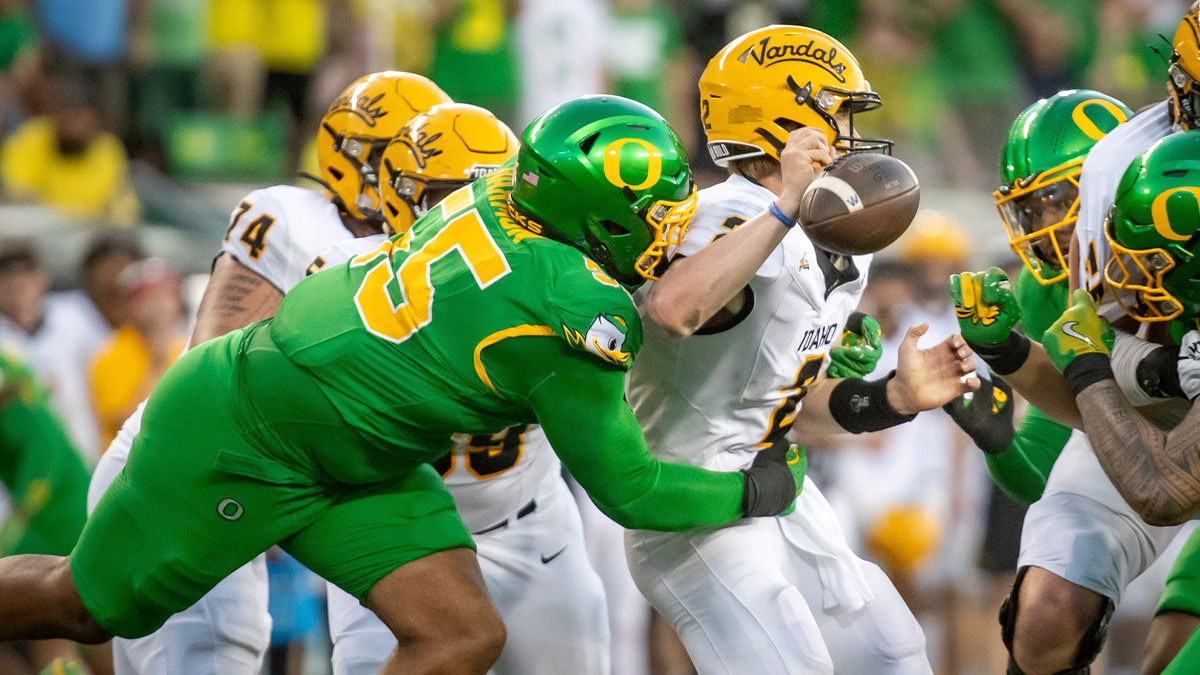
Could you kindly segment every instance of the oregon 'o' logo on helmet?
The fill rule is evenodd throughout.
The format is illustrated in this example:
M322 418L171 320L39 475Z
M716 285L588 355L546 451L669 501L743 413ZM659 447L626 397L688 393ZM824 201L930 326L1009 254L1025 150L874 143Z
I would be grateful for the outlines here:
M1127 121L1128 115L1113 101L1097 98L1081 101L1072 111L1072 119L1076 126L1089 138L1093 140L1099 140L1117 126ZM1111 116L1111 124L1107 124L1108 120L1104 120L1107 128L1101 128L1092 117L1095 113L1089 114L1089 108L1095 105L1099 106Z
M1179 192L1185 192L1192 195L1198 214L1200 214L1200 187L1192 186L1178 186L1164 191L1156 196L1151 206L1151 213L1155 231L1163 238L1176 241L1185 241L1190 238L1190 234L1180 234L1171 225L1167 205L1168 198Z
M656 184L662 176L662 152L650 142L639 138L625 137L613 141L606 146L604 151L603 170L605 178L612 184L620 188L628 187L633 190L643 190ZM646 176L641 182L634 184L628 183L622 175L621 151L629 143L638 145L646 151Z

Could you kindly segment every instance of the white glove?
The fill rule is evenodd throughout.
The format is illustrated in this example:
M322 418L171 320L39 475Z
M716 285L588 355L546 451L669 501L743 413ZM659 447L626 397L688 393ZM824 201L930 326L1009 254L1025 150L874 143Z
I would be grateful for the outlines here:
M1192 330L1185 335L1180 346L1177 365L1180 385L1187 398L1194 401L1200 394L1200 331Z

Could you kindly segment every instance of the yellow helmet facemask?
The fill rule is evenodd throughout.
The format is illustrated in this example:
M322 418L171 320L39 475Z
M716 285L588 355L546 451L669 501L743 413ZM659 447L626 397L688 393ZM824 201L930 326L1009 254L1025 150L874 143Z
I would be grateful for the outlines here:
M1184 16L1179 25L1172 41L1172 53L1168 69L1168 87L1170 116L1173 124L1181 130L1195 129L1200 128L1200 3L1195 3Z
M406 232L416 220L453 191L496 169L517 153L519 141L509 127L485 109L468 104L446 103L434 107L413 119L387 147L383 154L382 165L385 181L383 193L384 214L393 232Z
M1066 253L1057 236L1059 229L1073 227L1078 219L1079 203L1078 183L1083 161L1082 157L1004 186L992 193L1006 230L1011 247L1039 283L1048 285L1065 279L1069 275ZM1062 218L1044 225L1043 213L1062 212Z
M309 176L324 186L328 197L349 217L382 223L383 217L378 173L380 160L387 144L413 117L437 104L450 101L449 97L431 81L419 75L394 71L385 71L364 76L349 86L334 102L321 120L318 135L317 147L320 177Z

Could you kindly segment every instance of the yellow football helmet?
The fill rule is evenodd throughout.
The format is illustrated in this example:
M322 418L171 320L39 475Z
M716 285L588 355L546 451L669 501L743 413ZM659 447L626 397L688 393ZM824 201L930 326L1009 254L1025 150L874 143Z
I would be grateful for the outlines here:
M396 71L371 73L355 81L335 100L321 120L317 141L317 151L320 174L318 181L325 187L328 196L340 209L353 218L383 222L383 217L378 175L380 158L386 145L412 118L438 104L451 101L449 97L430 80L420 75Z
M855 137L853 114L877 109L882 104L879 95L872 91L855 57L840 42L817 30L801 26L773 25L747 33L729 43L709 62L700 79L701 119L708 141L707 146L714 163L724 167L732 160L762 155L778 159L790 131L803 125L822 129L831 145L840 152L871 151L891 153L892 141L884 139L866 139ZM836 117L846 112L847 128L843 130Z
M455 190L494 170L517 153L520 142L512 130L488 110L472 105L457 103L443 103L412 119L386 148L382 158L382 170L386 183L383 192L384 214L388 224L395 233L404 232L429 209Z
M1183 130L1200 128L1200 1L1193 4L1180 22L1172 42L1172 53L1168 68L1169 113L1173 125Z

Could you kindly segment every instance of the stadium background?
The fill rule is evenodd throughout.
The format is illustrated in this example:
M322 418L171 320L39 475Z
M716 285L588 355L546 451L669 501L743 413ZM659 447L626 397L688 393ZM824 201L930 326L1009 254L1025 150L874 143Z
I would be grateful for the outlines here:
M0 338L35 346L82 453L92 464L127 407L175 355L232 207L253 187L296 181L297 170L315 173L315 126L328 103L349 81L366 72L392 68L428 74L456 100L490 108L519 132L539 111L570 96L609 91L641 100L662 112L684 138L701 186L721 179L703 150L695 82L707 58L738 33L770 23L800 23L827 31L853 50L885 107L859 119L864 135L888 137L922 180L924 208L910 234L882 255L864 302L894 338L906 325L931 319L937 333L955 329L944 280L961 269L1016 264L991 201L1004 134L1012 118L1031 101L1065 88L1092 87L1116 96L1136 110L1165 96L1165 45L1187 3L1175 0L90 0L0 0ZM939 673L999 672L1000 651L995 612L1011 578L1021 513L991 492L979 452L939 413L923 416L920 424L869 437L815 439L800 429L794 434L812 449L812 469L862 554L882 563L920 616ZM293 672L326 672L317 585L283 561L272 588L280 644L309 642L307 655L275 660ZM1104 673L1136 672L1142 636L1165 569L1155 569L1129 596L1114 622ZM46 330L44 320L66 305L93 302L109 325ZM664 647L652 659L652 672L688 672ZM644 672L641 641L619 647L642 655L615 662L630 673Z

